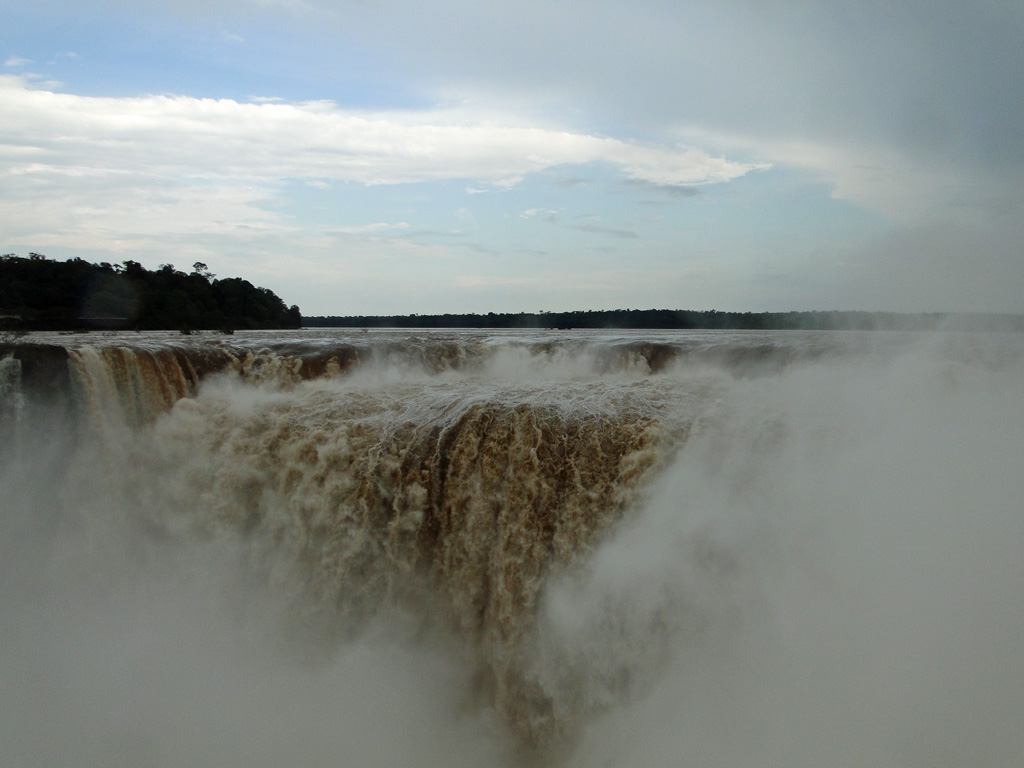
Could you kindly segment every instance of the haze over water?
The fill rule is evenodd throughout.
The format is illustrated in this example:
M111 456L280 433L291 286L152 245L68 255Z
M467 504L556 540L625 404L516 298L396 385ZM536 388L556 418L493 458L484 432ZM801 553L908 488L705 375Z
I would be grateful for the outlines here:
M43 347L0 347L0 580L0 764L14 766L562 766L1013 767L1024 759L1024 513L1024 339L1014 334L558 332L305 332L183 336L173 334L30 336Z

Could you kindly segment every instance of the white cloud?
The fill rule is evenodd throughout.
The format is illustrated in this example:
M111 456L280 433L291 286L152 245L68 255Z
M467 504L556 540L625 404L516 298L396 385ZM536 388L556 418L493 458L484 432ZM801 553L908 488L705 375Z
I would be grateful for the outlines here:
M619 167L626 177L661 184L695 184L728 181L763 166L717 158L692 148L651 147L620 140L478 117L465 110L366 112L342 109L328 101L260 104L169 95L116 98L85 97L33 88L21 77L0 76L0 93L7 108L0 119L4 141L0 157L8 173L43 169L68 175L127 171L170 178L275 180L289 178L313 178L360 182L368 185L404 183L460 178L499 187L514 185L529 173L560 165L604 162ZM31 148L32 162L26 165L25 148Z
M470 108L373 112L342 109L329 101L248 103L167 95L115 98L86 97L46 90L23 76L0 75L0 190L0 239L10 247L59 248L126 254L156 263L184 258L216 263L246 252L256 265L263 251L304 246L326 253L379 239L388 244L371 252L398 255L407 244L397 237L409 224L391 223L379 212L346 224L308 227L293 217L285 189L295 179L308 189L321 189L341 183L380 185L465 179L469 191L510 187L532 172L572 164L601 163L617 169L625 178L677 184L715 183L742 176L758 166L721 159L691 148L646 146L616 139L568 132L472 112ZM427 251L416 245L418 254L440 259L451 250Z
M408 228L408 224L404 222L395 223L381 222L376 222L370 224L349 226L331 227L329 231L332 234L366 234L391 230L400 230Z
M39 248L60 246L117 251L171 247L176 243L227 237L239 244L268 235L297 234L286 218L267 208L269 191L254 185L162 184L141 184L138 179L98 175L78 176L55 183L54 175L37 170L27 179L0 178L0 235L5 241L30 243Z
M4 63L5 67L17 68L26 66L32 63L32 61L12 54Z
M546 220L551 220L551 217L555 217L559 214L559 210L550 210L538 208L533 208L521 212L519 215L521 219L531 219L543 215Z
M925 165L897 146L786 139L710 131L686 127L678 131L681 141L714 148L720 152L769 158L776 167L798 168L818 176L821 184L828 186L834 199L849 201L901 225L916 225L924 221L947 221L952 217L973 221L973 214L980 208L992 205L995 197L1006 196L1007 186L994 179L986 179L977 171L938 160Z

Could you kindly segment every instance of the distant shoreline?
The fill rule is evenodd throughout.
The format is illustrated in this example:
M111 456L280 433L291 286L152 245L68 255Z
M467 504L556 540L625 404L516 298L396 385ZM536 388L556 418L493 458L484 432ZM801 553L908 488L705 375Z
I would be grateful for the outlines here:
M410 328L557 329L743 330L935 330L1024 331L1024 315L1001 313L911 313L846 311L737 312L677 310L626 310L561 312L418 315L303 316L302 326L308 328Z

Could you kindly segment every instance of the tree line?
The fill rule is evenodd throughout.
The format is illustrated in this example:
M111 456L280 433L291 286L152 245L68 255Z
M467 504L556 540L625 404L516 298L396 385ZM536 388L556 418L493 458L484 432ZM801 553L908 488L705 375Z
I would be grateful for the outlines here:
M204 263L196 262L188 274L169 264L162 265L156 270L148 270L137 262L128 260L119 264L91 263L79 258L58 262L35 252L25 258L12 254L0 255L0 327L22 330L80 330L97 329L178 330L185 332L204 329L228 331L254 329L297 328L303 324L298 306L289 307L269 289L255 286L241 278L216 279Z
M650 309L617 309L613 310L525 313L447 314L372 316L312 316L303 318L303 326L310 327L381 328L452 328L531 329L544 328L567 329L777 330L927 330L945 327L967 330L1024 330L1024 316L1004 314L901 313L889 312L832 311L745 312Z

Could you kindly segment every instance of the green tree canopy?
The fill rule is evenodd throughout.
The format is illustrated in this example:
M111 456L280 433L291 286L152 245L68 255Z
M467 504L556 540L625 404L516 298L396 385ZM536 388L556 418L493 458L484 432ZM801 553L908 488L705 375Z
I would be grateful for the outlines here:
M189 275L166 263L153 272L131 259L116 266L106 262L93 264L77 258L59 262L33 252L27 259L11 253L0 257L0 323L30 329L123 328L189 330L210 329L225 330L297 328L303 323L298 306L289 307L271 290L255 286L239 278L216 279L203 262L196 262Z

